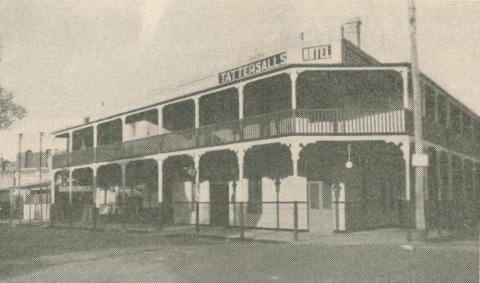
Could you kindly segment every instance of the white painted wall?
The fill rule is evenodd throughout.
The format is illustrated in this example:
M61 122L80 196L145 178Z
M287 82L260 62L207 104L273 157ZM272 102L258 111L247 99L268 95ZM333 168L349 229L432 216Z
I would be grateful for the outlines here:
M148 137L150 136L154 136L159 134L159 126L155 124L148 121L138 121L138 122L126 124L124 126L124 139L126 140L130 140Z
M23 220L32 221L48 221L50 218L50 212L51 204L24 204L23 207Z

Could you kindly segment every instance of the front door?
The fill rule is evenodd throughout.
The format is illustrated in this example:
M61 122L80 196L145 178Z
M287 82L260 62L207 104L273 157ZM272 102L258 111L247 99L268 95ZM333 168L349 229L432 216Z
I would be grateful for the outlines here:
M213 226L228 226L229 222L229 188L228 183L210 183L210 224Z
M332 190L331 185L323 181L309 181L308 184L309 215L309 231L314 232L320 232L323 234L329 234L333 233L334 214L332 202Z

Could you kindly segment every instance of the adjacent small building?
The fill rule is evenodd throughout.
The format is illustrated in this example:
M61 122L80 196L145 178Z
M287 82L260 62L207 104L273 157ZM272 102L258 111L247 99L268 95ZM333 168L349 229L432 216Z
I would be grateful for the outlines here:
M51 157L51 151L47 150L41 153L28 150L17 155L16 162L9 162L5 160L2 161L2 167L0 173L0 206L2 207L0 211L0 217L4 219L10 219L20 221L48 221L50 216L51 190L51 178L49 174L49 169Z

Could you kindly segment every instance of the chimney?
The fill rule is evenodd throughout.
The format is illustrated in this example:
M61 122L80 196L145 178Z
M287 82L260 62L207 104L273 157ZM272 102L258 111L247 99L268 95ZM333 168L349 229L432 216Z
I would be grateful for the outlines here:
M90 117L85 117L84 120L84 124L88 124L90 121Z
M358 17L354 19L343 24L342 23L341 30L341 37L342 39L346 39L357 45L358 48L361 48L361 28L362 22L360 18ZM348 38L348 34L346 37L346 31L345 33L346 26L354 26L356 38L352 40Z

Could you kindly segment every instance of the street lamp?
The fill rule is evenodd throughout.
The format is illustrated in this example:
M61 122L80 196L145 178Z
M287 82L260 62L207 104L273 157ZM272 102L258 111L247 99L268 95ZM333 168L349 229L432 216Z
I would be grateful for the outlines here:
M351 169L353 166L353 162L351 160L351 146L352 145L348 144L348 160L345 165L347 169Z

